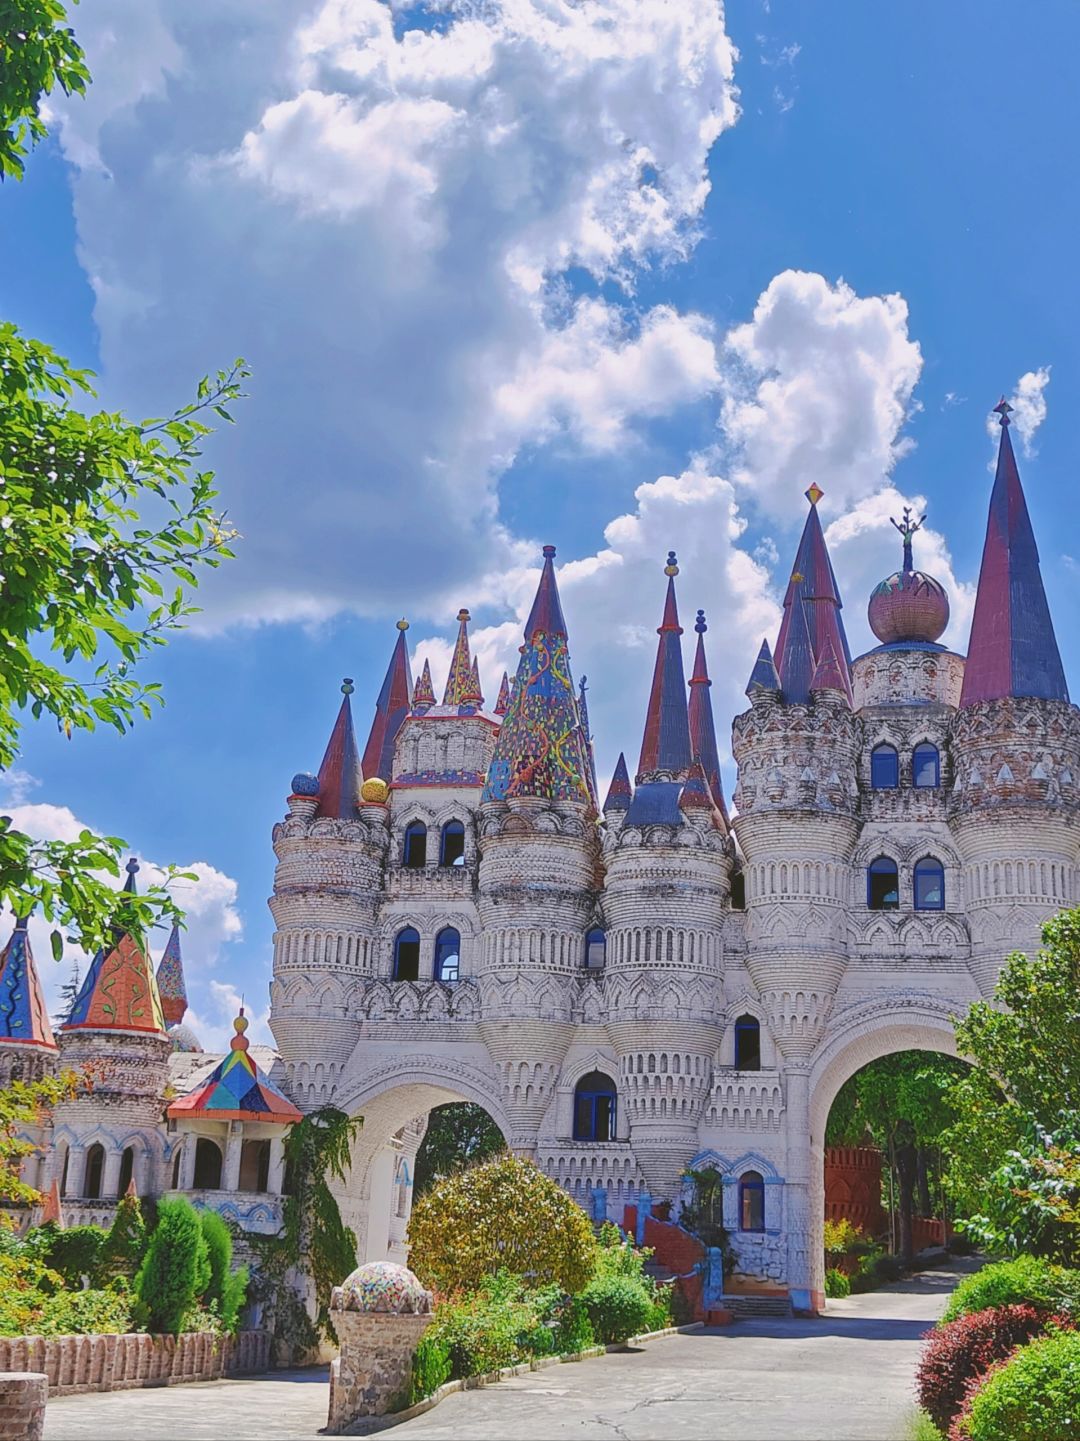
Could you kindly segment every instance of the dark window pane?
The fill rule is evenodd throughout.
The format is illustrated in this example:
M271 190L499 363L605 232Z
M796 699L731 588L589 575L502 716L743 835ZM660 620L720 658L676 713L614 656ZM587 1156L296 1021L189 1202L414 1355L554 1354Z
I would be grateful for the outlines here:
M585 963L587 968L592 969L602 968L605 962L606 950L606 938L605 933L602 929L594 928L587 933Z
M759 1022L753 1016L743 1016L737 1020L735 1028L735 1065L739 1070L758 1070L761 1065L760 1030Z
M578 1095L575 1100L575 1112L574 1135L575 1139L588 1140L593 1139L593 1097L589 1095Z
M464 866L465 854L465 843L464 824L458 821L451 821L444 826L442 832L440 862L441 866Z
M394 963L394 979L399 980L417 980L419 976L420 941L418 931L410 927L400 932L395 942Z
M415 868L422 868L426 863L426 853L427 831L426 826L421 823L413 823L406 829L403 860L406 867Z
M898 754L895 748L889 745L883 745L874 748L871 753L871 785L874 789L895 788L899 785L899 765Z
M926 744L916 747L913 756L913 785L918 788L937 788L940 783L940 767L939 754L935 746Z
M759 1173L749 1172L744 1174L739 1183L740 1215L740 1229L746 1231L764 1231L764 1183Z
M608 1141L612 1139L612 1127L614 1108L614 1098L606 1095L598 1095L595 1100L594 1114L595 1118L595 1129L594 1133L596 1141Z
M870 864L867 874L867 908L878 910L895 909L899 908L898 874L895 862L885 857L880 857Z
M581 1078L575 1088L574 1113L574 1140L607 1141L615 1138L616 1131L616 1094L614 1082L602 1072L594 1071Z
M458 981L459 975L460 935L455 928L445 928L436 939L434 967L434 979L446 982Z
M941 910L945 909L944 884L944 871L942 865L934 859L922 860L916 865L914 875L914 905L916 910Z

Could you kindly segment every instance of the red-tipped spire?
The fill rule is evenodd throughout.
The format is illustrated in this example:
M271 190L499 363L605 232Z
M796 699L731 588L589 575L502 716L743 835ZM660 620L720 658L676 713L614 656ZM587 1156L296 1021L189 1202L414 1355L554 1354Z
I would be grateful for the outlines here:
M324 817L337 818L352 818L357 815L363 778L352 720L350 698L355 688L351 678L345 678L341 687L343 699L318 775L319 814Z
M435 695L433 687L429 661L425 659L420 678L414 687L412 702L412 710L414 714L419 714L435 704Z
M849 700L844 674L836 655L831 639L826 644L826 648L818 659L810 685L810 692L836 691Z
M663 620L658 630L659 642L650 695L638 771L639 777L653 771L685 772L691 764L692 757L681 641L683 631L679 624L674 581L679 572L674 551L669 553L665 570L668 580Z
M500 685L498 696L493 713L497 716L504 716L509 708L511 694L508 673L504 671Z
M443 705L460 705L466 703L465 698L471 689L472 667L467 627L471 617L469 611L463 608L458 614L459 629L443 699Z
M1009 431L1009 404L1003 399L995 409L1000 416L1001 432L997 465L991 499L960 704L964 706L1010 696L1068 700L1068 691L1041 575L1039 557Z
M412 683L411 668L405 634L408 628L408 621L403 619L397 622L398 636L376 705L375 714L361 763L362 775L367 778L378 777L389 783L392 777L394 746L400 728L409 713L412 703Z
M716 808L701 763L695 759L690 769L679 796L679 808L685 812L715 812Z
M851 699L850 654L841 616L842 604L816 507L824 492L814 484L806 492L810 507L784 600L784 612L775 652L775 661L785 700L806 704L809 698L810 684L818 660L830 642L844 676L844 691Z
M625 755L620 752L603 807L604 814L628 810L633 797Z
M697 639L694 668L689 684L690 690L688 714L692 754L700 763L717 809L726 817L721 773L710 694L711 681L708 673L704 641L707 628L704 612L698 609L695 624Z
M56 1045L31 949L26 916L17 920L12 934L0 958L0 1045L23 1044L37 1048L56 1050Z
M525 642L529 643L537 630L542 631L546 634L566 638L567 630L555 579L554 560L556 549L554 545L544 545L543 550L543 566L539 584L525 628Z

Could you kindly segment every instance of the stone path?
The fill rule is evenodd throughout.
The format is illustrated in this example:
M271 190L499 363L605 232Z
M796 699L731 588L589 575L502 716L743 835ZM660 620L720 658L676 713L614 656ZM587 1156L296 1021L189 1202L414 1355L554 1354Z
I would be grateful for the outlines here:
M432 1410L383 1434L397 1441L415 1438L443 1441L559 1441L563 1438L615 1438L619 1441L859 1441L901 1441L912 1409L912 1380L923 1331L938 1316L957 1277L956 1271L928 1272L875 1293L830 1303L826 1319L743 1322L729 1328L693 1332L653 1342L636 1351L547 1368L488 1388L451 1395ZM162 1389L59 1398L47 1408L45 1441L219 1441L314 1441L327 1416L326 1371L321 1369Z

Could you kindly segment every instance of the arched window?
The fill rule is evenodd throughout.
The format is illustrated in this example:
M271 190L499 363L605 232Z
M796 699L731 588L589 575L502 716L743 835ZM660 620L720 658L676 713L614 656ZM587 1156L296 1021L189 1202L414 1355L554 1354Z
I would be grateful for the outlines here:
M96 1200L101 1198L104 1161L104 1148L100 1143L96 1143L88 1149L86 1154L83 1193L85 1199Z
M180 1186L180 1174L183 1151L183 1147L178 1147L174 1157L172 1172L172 1179L171 1190L178 1190Z
M898 869L895 861L885 856L879 856L869 866L867 872L867 905L869 909L880 910L899 909Z
M427 836L427 827L423 822L417 821L409 824L406 829L404 837L403 860L404 865L409 868L423 868L426 864Z
M912 761L913 785L917 788L938 788L940 784L940 757L937 747L927 741L915 747Z
M737 1018L735 1025L735 1067L741 1070L758 1070L761 1066L760 1023L753 1015L745 1014Z
M400 981L416 981L419 977L420 951L420 935L414 927L406 927L397 934L394 946L394 960L393 979Z
M435 943L433 979L444 982L456 982L459 978L460 956L460 934L454 927L446 927L438 933Z
M747 1171L740 1178L738 1188L739 1216L739 1230L758 1232L765 1230L764 1215L764 1181L760 1173L755 1171Z
M594 1071L583 1076L575 1088L573 1136L575 1140L594 1141L601 1142L614 1140L616 1133L616 1085L605 1073Z
M267 1192L268 1186L270 1151L270 1141L266 1139L247 1139L242 1142L238 1189L247 1192Z
M61 1195L67 1195L67 1182L70 1157L70 1152L69 1148L65 1146L63 1152L63 1164L60 1185Z
M606 956L606 933L602 928L594 927L587 932L585 940L584 963L587 970L598 970L604 967Z
M134 1148L130 1146L123 1151L120 1168L117 1195L124 1196L133 1177L134 1155Z
M411 1179L408 1166L403 1157L398 1159L395 1180L395 1215L399 1218L405 1218L408 1213L408 1204Z
M746 906L746 896L745 873L740 870L732 873L730 888L730 902L732 909L745 910Z
M880 744L871 750L871 786L875 789L897 788L899 784L899 760L896 748L888 744Z
M918 861L914 869L914 909L919 910L945 910L945 885L944 868L941 862L932 857L925 857Z
M463 867L465 863L465 829L462 821L452 820L444 824L441 834L440 861L441 866Z
M196 1190L216 1190L221 1188L222 1168L222 1153L220 1148L214 1141L204 1137L198 1137L196 1143L193 1185Z

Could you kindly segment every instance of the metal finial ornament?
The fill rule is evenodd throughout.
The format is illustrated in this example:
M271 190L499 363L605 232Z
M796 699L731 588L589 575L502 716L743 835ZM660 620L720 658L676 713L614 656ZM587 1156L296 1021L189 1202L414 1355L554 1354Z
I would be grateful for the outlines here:
M556 546L548 544L543 546L542 551L544 559L554 559L556 552Z
M999 415L1001 426L1006 427L1011 423L1009 417L1014 408L1009 403L1003 395L997 406L994 407L994 412Z
M468 623L471 619L470 610L463 608L458 612L457 619L459 623Z
M128 874L132 876L138 872L140 868L138 861L135 857L131 857L126 864L126 870Z
M664 572L668 577L673 577L679 575L679 568L677 562L676 554L673 550L668 552L667 563Z
M901 535L903 542L903 573L908 574L913 571L912 538L915 533L921 529L926 519L926 512L917 521L913 520L910 507L905 506L902 513L902 522L898 522L895 518L890 517L891 522Z
M409 626L408 620L403 617L396 623L396 627L398 630L403 632L408 630Z
M355 689L352 677L344 677L340 688L342 693L347 696L353 694Z
M824 491L814 481L804 493L811 505L815 507L824 495Z
M705 614L702 609L698 609L694 628L696 633L703 634L707 631L707 626L705 618Z

